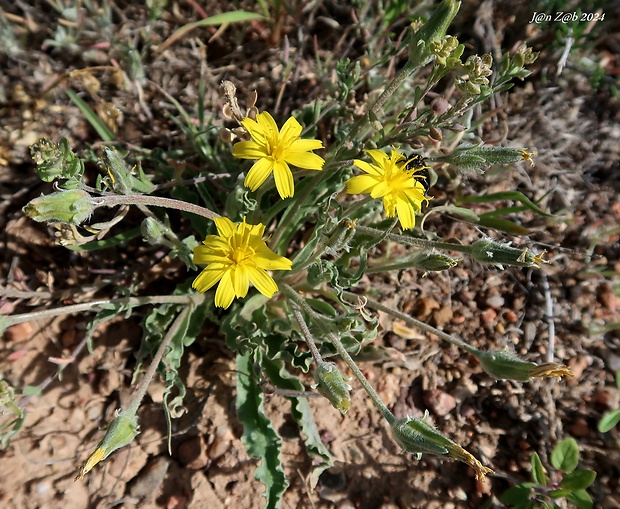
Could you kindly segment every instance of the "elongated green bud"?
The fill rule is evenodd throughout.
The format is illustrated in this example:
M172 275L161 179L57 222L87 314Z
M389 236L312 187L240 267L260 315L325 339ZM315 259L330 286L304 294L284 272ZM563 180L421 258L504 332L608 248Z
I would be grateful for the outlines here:
M349 393L352 388L339 370L336 364L332 362L324 362L319 364L314 374L315 381L317 383L315 387L319 393L328 399L334 408L344 414L349 410L351 402Z
M555 363L546 363L539 365L533 362L524 361L514 354L506 350L493 350L485 352L479 351L474 354L480 362L482 367L487 374L493 378L498 380L507 379L521 381L527 381L535 377L550 377L555 376L560 377L564 376L573 377L572 371L566 366Z
M397 443L407 452L416 454L419 459L423 453L431 454L450 457L466 464L473 468L476 474L476 479L483 480L486 475L494 471L484 466L472 455L456 443L441 434L431 425L423 420L410 417L405 417L394 421L391 425L392 434Z
M147 243L151 245L157 245L161 244L164 240L166 229L165 225L164 225L157 220L151 217L148 217L143 220L140 227L142 236Z
M392 434L397 443L408 453L416 454L419 459L423 453L438 455L443 456L448 455L449 451L447 446L454 443L450 440L442 435L431 425L423 420L410 417L398 419L391 425Z
M435 253L419 252L411 258L411 265L417 269L427 272L440 272L455 267L462 259L455 259L449 256L439 253Z
M80 480L96 465L107 458L114 451L131 443L140 432L136 413L129 413L119 412L110 424L104 437L93 452L80 468L75 480Z
M504 265L510 265L530 267L538 267L537 263L546 263L542 258L544 251L537 255L525 249L514 248L508 244L495 241L489 238L478 240L471 245L469 253L474 259L481 263L490 263L502 269Z
M91 198L88 193L77 189L61 191L56 192L36 198L30 201L23 209L26 214L37 222L58 222L78 225L90 217L94 209Z
M434 157L434 161L448 163L461 170L482 173L489 167L496 164L506 165L525 160L532 161L532 157L536 156L536 151L529 151L523 148L497 147L487 147L481 144L477 145L465 145L461 146L449 154L442 156ZM467 80L467 83L478 86Z

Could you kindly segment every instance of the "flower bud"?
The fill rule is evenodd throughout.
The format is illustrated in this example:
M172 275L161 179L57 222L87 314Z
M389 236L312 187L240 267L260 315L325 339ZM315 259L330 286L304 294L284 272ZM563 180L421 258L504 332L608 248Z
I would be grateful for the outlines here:
M318 392L329 400L332 406L344 414L349 410L351 402L349 392L352 388L348 383L339 370L335 363L331 362L324 362L319 364L314 374L316 385L312 388L316 388Z
M409 453L416 454L419 459L423 453L439 455L448 455L449 451L447 445L453 442L442 435L431 425L423 420L410 417L406 417L397 420L391 424L391 429L393 437L403 450Z
M151 217L147 217L147 218L143 220L140 227L142 236L145 241L146 242L151 245L158 245L162 243L166 231L165 226L155 219Z
M462 259L455 259L449 256L439 253L433 253L421 252L415 254L410 260L412 266L425 272L440 272L455 267Z
M536 151L531 151L521 148L499 147L484 147L480 144L478 145L464 145L447 155L434 157L434 161L448 163L462 170L483 173L485 169L495 164L510 164L524 160L530 160L536 153ZM464 82L471 84L471 82Z
M546 263L542 258L544 251L537 255L534 254L525 249L524 250L512 247L508 244L495 241L489 238L485 238L477 241L470 246L469 255L479 262L492 264L502 269L504 264L509 265L532 267L538 267L537 263Z
M493 378L498 380L507 379L521 381L527 381L534 377L550 377L555 376L560 377L565 376L572 377L574 376L568 367L555 363L547 363L539 365L533 362L526 362L507 350L492 350L485 352L479 351L474 354L480 362L482 367L487 374Z
M131 413L117 412L116 417L108 427L106 434L94 451L88 458L80 468L75 480L80 480L96 465L107 458L114 451L129 444L140 433L137 417L135 413Z
M494 471L484 466L472 455L456 443L440 434L432 425L420 419L416 419L412 417L405 417L394 421L391 425L392 434L397 443L407 452L416 454L418 459L425 453L451 457L468 465L473 468L476 474L476 480L482 481L486 475Z
M522 43L514 54L513 59L514 64L519 67L533 63L537 58L539 54L538 52L534 53L531 48L524 43Z
M346 219L339 224L338 224L335 230L327 241L325 251L329 255L334 256L338 255L342 250L349 252L349 243L355 232L355 222L348 219Z
M37 222L44 222L42 221L68 223L78 225L90 217L94 209L91 198L88 193L77 189L72 189L41 196L30 201L23 209L26 214Z
M464 45L459 44L457 37L449 36L442 39L432 41L429 46L431 52L435 55L437 63L444 67L453 68L460 64L460 57L464 50Z

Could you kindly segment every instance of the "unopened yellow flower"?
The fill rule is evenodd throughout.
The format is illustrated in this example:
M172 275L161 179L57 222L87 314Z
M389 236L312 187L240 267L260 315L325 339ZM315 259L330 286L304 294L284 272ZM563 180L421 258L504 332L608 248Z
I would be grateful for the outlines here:
M425 178L416 174L417 168L407 169L406 159L404 155L393 149L389 156L380 150L367 150L367 154L372 158L374 165L361 160L354 160L354 165L367 174L353 177L346 184L348 194L370 194L372 198L382 198L384 207L387 217L393 217L397 214L400 223L403 229L414 229L416 213L420 212L422 203L429 200L425 196L425 187L422 182Z
M276 254L268 247L263 239L265 225L249 225L245 221L236 224L224 217L214 218L218 235L208 235L201 246L194 248L194 263L207 265L194 281L192 286L202 294L219 282L215 296L215 306L228 309L235 297L246 297L251 282L265 297L272 297L278 290L278 286L266 270L291 270L292 262L286 258Z
M322 141L314 139L300 139L302 127L294 117L289 118L280 131L273 118L267 111L257 114L256 120L247 117L241 122L251 136L251 141L244 141L236 143L233 148L233 156L244 159L257 159L249 171L243 184L254 191L273 173L277 189L282 199L294 196L294 187L293 178L289 164L300 168L311 170L322 170L324 159L310 151L323 148Z

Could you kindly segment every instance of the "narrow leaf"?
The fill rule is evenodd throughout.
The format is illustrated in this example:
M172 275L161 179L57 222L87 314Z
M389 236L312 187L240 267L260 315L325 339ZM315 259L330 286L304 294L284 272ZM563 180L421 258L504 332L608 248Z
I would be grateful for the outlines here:
M256 20L261 19L265 19L262 15L240 10L236 11L228 12L206 18L195 22L189 23L178 29L157 49L158 54L162 52L179 39L196 28L223 24Z
M114 134L92 109L71 89L66 89L67 94L71 100L79 109L99 135L103 141L109 142L113 142L116 138Z
M483 203L504 200L510 200L519 202L529 209L541 215L548 217L553 217L553 215L545 211L539 207L533 202L519 191L504 191L486 195L478 196L472 196L462 197L459 201L466 203Z
M539 456L535 451L531 456L532 476L532 480L537 483L541 485L546 485L548 480L543 466Z
M497 230L516 235L521 235L526 234L530 232L530 230L510 220L501 218L491 217L486 217L480 216L479 221L476 223L481 226Z

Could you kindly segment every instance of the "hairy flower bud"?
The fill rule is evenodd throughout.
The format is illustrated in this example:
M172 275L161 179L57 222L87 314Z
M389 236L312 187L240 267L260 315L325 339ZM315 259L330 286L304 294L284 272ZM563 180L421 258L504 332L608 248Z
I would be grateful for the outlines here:
M415 254L410 260L412 266L425 272L438 272L450 269L457 265L462 259L455 259L449 256L439 253L433 253L421 252Z
M148 217L143 220L140 227L142 236L147 243L151 245L157 245L161 244L164 239L166 228L162 223L151 217Z
M140 432L137 417L135 413L118 412L115 418L109 425L105 436L97 446L95 450L88 458L80 468L75 480L80 480L96 465L108 457L112 452L129 444Z
M461 146L448 155L434 157L434 161L447 163L452 165L461 170L483 173L486 168L496 164L510 164L524 160L531 161L532 157L536 155L536 151L529 151L523 148L497 147L486 147L481 144L476 145L465 145ZM466 82L473 86L472 82Z
M41 196L30 201L23 209L26 214L37 222L60 222L78 225L90 217L94 209L93 203L89 194L81 190L75 189L70 190L61 191Z
M344 414L349 410L351 402L349 392L352 388L351 387L338 369L337 365L332 362L322 362L317 368L314 374L314 377L317 384L314 386L318 392L329 400L332 406Z
M550 377L555 376L560 377L565 376L572 377L574 376L568 367L555 363L547 363L540 365L533 362L526 362L507 350L492 350L485 352L480 351L474 354L480 362L482 367L487 374L493 378L498 380L507 379L521 381L527 381L535 377Z
M538 267L537 263L546 263L542 258L544 251L537 255L532 253L526 249L520 249L513 247L508 244L495 241L489 238L485 238L477 241L470 246L469 255L479 262L492 264L500 268L505 264L510 265L530 267Z
M456 443L440 434L433 426L423 420L410 417L405 417L394 421L391 425L392 435L399 445L407 452L416 454L419 459L423 453L433 454L443 456L448 456L464 463L473 468L476 474L476 480L483 480L486 475L494 471L484 466L472 455Z

